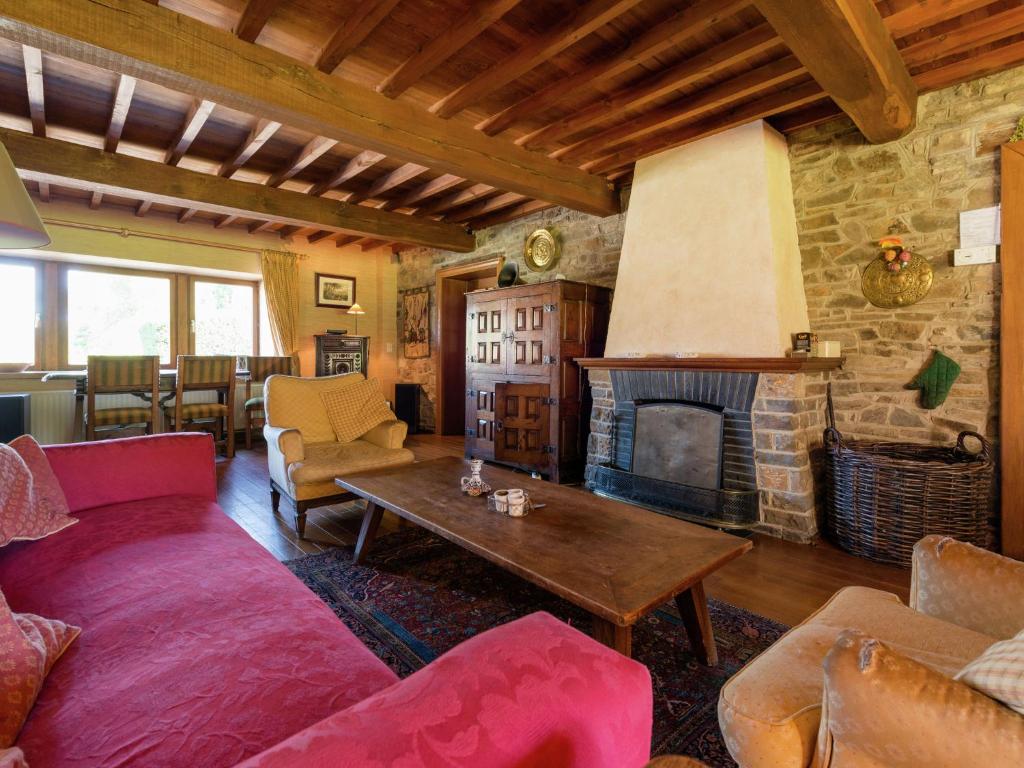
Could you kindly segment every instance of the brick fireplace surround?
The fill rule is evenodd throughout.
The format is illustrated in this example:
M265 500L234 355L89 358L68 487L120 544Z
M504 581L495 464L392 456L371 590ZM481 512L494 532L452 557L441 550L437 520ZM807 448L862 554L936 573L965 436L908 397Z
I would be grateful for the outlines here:
M727 434L733 432L733 451L738 458L752 445L757 487L760 491L758 528L769 534L794 541L807 542L815 538L819 529L816 500L824 488L820 481L822 434L825 424L825 395L829 372L809 370L791 372L717 373L723 386L728 386L729 376L744 377L748 383L752 374L757 377L748 423L744 413L738 412L731 430L727 419ZM587 462L587 486L593 488L595 468L605 463L627 470L629 428L627 403L616 403L616 393L622 398L650 397L660 386L661 396L678 397L676 393L665 391L666 381L678 381L679 394L683 392L683 381L700 375L700 371L629 371L611 371L597 367L601 363L595 360L589 374L593 403ZM700 402L702 397L685 397ZM744 435L747 422L751 431ZM693 360L688 367L698 367ZM693 391L688 382L686 392Z

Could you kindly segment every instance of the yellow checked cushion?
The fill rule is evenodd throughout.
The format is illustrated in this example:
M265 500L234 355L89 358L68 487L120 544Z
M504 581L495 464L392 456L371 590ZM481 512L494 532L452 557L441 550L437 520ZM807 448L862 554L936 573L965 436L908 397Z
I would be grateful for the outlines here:
M310 378L276 375L269 378L264 386L264 408L267 418L267 423L274 427L299 429L304 443L334 442L336 438L323 401L320 395L324 392L347 388L365 380L361 372L335 376Z
M92 413L92 421L95 426L125 425L143 423L148 423L152 417L151 408L135 407L121 407L119 408L97 409Z
M385 421L394 421L395 417L387 404L376 380L369 380L341 389L320 393L337 441L343 443L351 442Z
M223 417L227 415L227 406L219 403L192 403L182 405L182 419L186 420ZM168 417L172 419L175 417L175 409L172 404L171 406L165 406L165 412Z
M306 444L304 461L292 463L288 468L288 478L295 487L319 483L333 483L335 478L342 475L366 470L410 463L414 460L414 454L408 449L387 449L359 439L346 443L334 442L319 444ZM333 494L342 492L336 485L330 489Z

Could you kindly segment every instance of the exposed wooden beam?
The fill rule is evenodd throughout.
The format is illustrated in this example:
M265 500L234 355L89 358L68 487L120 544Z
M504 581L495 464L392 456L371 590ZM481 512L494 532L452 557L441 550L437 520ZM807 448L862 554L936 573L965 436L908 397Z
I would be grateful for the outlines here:
M280 53L239 40L234 35L191 18L136 0L32 0L0 0L0 37L52 51L67 58L124 73L302 130L431 167L438 172L451 173L593 214L605 215L619 211L618 197L605 180L487 136L469 126L434 118L414 105L391 99L322 73Z
M701 120L659 133L628 145L612 154L591 164L601 172L608 172L625 166L647 156L709 136L749 122L803 106L820 100L824 95L818 83L810 81L712 115Z
M961 25L934 37L930 36L919 42L900 49L900 54L907 66L913 68L943 58L1024 33L1024 3L993 14L985 18Z
M30 117L33 133L38 136L46 136L45 95L41 49L23 44L22 49Z
M222 178L119 154L106 153L89 147L0 129L0 140L7 148L22 178L97 191L105 194L126 195L184 209L196 208L225 216L235 216L370 236L382 236L449 250L468 251L474 247L473 240L460 226L313 197L305 194Z
M43 182L39 182L38 185L40 201L47 203L51 201L51 188L49 183Z
M338 238L335 242L336 248L341 248L355 243L362 238L355 236L344 236Z
M446 220L464 222L520 203L528 199L517 193L504 192L482 200L465 208L457 210L452 213L446 214Z
M824 95L821 100L777 116L770 120L771 124L780 132L787 133L834 119L843 116L843 113L830 98Z
M588 103L585 107L523 137L517 142L531 149L551 147L555 142L568 138L605 119L610 115L637 109L648 103L727 69L753 56L759 55L780 45L781 41L769 25L763 24L724 42L703 51L673 66L657 72L626 88Z
M320 71L331 74L347 56L367 38L397 4L400 0L360 0L354 7L352 14L331 38L319 56L316 65Z
M139 217L144 217L149 211L152 205L153 204L151 200L144 200L140 202L135 211L135 215Z
M215 107L215 102L205 99L194 99L184 122L170 148L166 153L165 162L170 165L177 165L188 150Z
M503 59L431 106L430 111L442 118L449 118L483 99L488 95L553 57L559 53L638 4L642 0L590 0L564 18L545 34L538 35L510 56Z
M293 225L288 225L280 228L277 232L279 236L283 239L288 238L293 236L302 229L302 227Z
M282 123L264 119L258 119L255 126L251 129L245 141L228 160L223 163L218 172L221 177L229 178L261 149L266 142L280 129Z
M871 0L755 0L755 4L791 50L828 94L851 118L868 140L876 143L892 141L906 134L916 122L917 89L898 51L891 35Z
M891 14L884 19L885 25L894 38L900 38L948 19L956 17L991 4L994 0L915 0L903 8Z
M553 155L564 161L576 161L586 157L601 156L628 139L657 130L663 130L670 126L756 95L768 89L806 75L806 68L792 56L786 56L781 59L762 66L656 109L615 125Z
M220 229L233 224L241 218L239 215L232 214L219 217L214 223L214 228Z
M591 88L622 73L688 39L702 33L750 4L751 0L704 0L698 4L678 11L668 19L642 33L616 54L581 69L573 75L556 79L544 88L529 95L479 124L478 128L488 135L496 135L515 124L557 104L561 99L582 89Z
M134 77L122 74L119 77L110 119L104 143L104 150L108 152L115 152L121 137L137 82Z
M325 181L317 184L310 190L310 194L318 196L356 177L385 158L385 155L369 150L365 150L349 160Z
M540 211L552 208L552 204L537 200L527 200L512 207L487 215L479 217L468 222L471 231L477 231L500 224L506 223L515 219Z
M417 213L423 215L430 215L444 212L479 199L496 191L493 186L480 183L456 192L441 199L418 209Z
M102 202L103 197L103 193L100 191L93 191L90 198L89 205L90 209L95 210L99 208Z
M455 186L465 181L464 178L451 174L444 174L432 180L423 184L397 200L394 207L399 208L409 207L422 202Z
M307 241L311 244L338 236L339 233L331 231L321 231L307 236Z
M394 188L430 170L425 166L411 163L407 163L375 180L365 193L360 195L351 195L346 202L354 203L367 199L374 199Z
M276 226L276 222L266 221L256 222L249 225L247 229L250 234L254 234L267 231L271 231Z
M395 98L460 50L484 31L495 21L523 0L480 0L469 4L469 8L447 29L424 45L413 55L407 59L377 86L377 91L390 98Z
M192 219L198 212L198 208L186 207L181 211L179 213L177 219L179 223L185 223Z
M254 42L279 4L281 0L248 0L235 28L235 34L241 39L248 42Z
M353 244L359 245L360 249L364 252L384 245L388 241L384 240L367 238L364 238Z
M913 77L922 91L929 91L950 86L958 83L976 79L985 75L1012 67L1024 62L1024 41L998 47L966 59L920 72Z
M336 140L320 136L317 136L296 152L287 165L268 179L267 186L276 187L298 174L337 144Z

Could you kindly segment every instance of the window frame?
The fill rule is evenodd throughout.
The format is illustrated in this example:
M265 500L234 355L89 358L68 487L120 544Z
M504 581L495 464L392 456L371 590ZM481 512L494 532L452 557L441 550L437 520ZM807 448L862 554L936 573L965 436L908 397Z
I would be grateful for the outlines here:
M195 323L196 297L195 288L197 283L209 283L235 285L250 287L253 293L253 308L252 327L253 348L247 352L235 352L235 356L258 356L260 352L260 297L259 292L260 282L231 278L213 277L191 274L182 277L187 277L187 289L188 315L187 320L188 348L191 354L195 354Z
M45 286L45 274L43 266L39 260L14 256L0 255L0 265L9 265L33 268L35 280L35 303L36 313L33 319L34 327L34 356L28 371L39 371L43 365L44 347L44 338L43 329L46 312L45 301L46 297ZM9 361L13 363L24 363L30 361Z

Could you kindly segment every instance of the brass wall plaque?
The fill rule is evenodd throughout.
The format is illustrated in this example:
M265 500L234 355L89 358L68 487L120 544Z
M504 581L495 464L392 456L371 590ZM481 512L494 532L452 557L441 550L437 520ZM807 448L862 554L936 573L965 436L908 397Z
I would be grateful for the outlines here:
M524 258L527 265L532 271L545 271L551 269L557 261L560 254L558 239L547 229L538 229L529 235L526 241L524 252Z
M862 290L866 298L876 306L884 308L896 308L912 305L924 298L929 292L932 284L933 276L932 267L926 259L915 254L898 272L890 271L887 262L881 258L876 258L865 268L862 279Z

